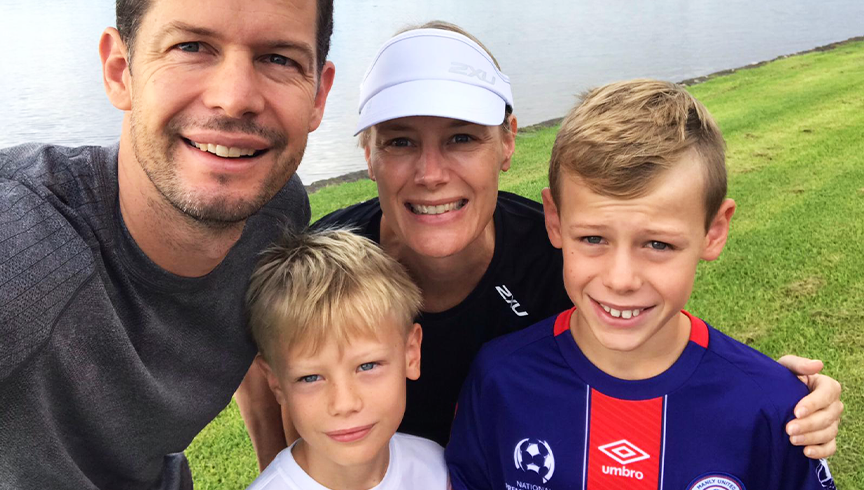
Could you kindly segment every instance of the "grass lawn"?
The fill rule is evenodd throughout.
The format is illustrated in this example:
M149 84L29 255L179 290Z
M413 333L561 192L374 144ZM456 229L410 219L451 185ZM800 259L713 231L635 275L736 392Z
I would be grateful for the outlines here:
M720 124L728 143L729 195L739 203L728 244L719 261L702 264L688 309L721 327L725 332L775 358L787 352L824 359L826 372L843 383L846 410L838 441L838 453L829 460L839 489L864 489L864 393L860 390L864 382L864 42L854 42L826 52L816 52L778 60L757 68L738 71L691 87L691 91L708 107ZM232 404L197 437L187 452L198 489L241 489L258 475L254 454L236 405ZM546 181L547 162L557 127L521 132L512 168L502 179L501 188L538 200ZM374 184L367 180L322 189L311 196L314 220L333 210L376 195Z

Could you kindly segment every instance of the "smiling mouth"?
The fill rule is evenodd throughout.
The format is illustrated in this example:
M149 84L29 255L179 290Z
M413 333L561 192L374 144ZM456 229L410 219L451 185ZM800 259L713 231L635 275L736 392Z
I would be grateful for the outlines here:
M406 203L405 206L408 210L414 214L421 215L438 215L453 211L456 211L464 207L468 201L467 199L462 199L449 203L438 205L433 205L429 206L425 205Z
M596 302L611 316L615 318L631 319L638 316L647 310L651 309L652 307L639 308L625 309L617 309L599 302L600 301Z
M183 138L184 141L190 146L203 152L206 152L224 158L236 159L245 158L255 158L267 152L269 150L257 150L249 148L227 147L222 145L218 145L207 143L203 143L195 142L189 139Z

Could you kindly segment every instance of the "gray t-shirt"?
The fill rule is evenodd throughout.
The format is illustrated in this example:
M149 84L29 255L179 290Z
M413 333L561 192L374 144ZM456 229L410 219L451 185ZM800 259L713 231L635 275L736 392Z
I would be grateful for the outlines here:
M296 175L262 210L248 220L242 236L216 270L201 278L181 278L158 267L140 251L121 221L117 196L117 148L26 145L0 151L0 489L171 489L192 487L187 463L181 454L197 433L228 404L257 351L245 327L244 292L258 253L286 227L305 227L310 215L308 199Z

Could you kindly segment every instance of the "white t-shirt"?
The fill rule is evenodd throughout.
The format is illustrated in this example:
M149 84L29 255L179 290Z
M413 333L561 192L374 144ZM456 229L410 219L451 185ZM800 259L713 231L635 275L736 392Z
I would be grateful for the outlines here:
M389 464L383 480L370 490L400 490L404 489L427 490L447 490L448 474L441 446L430 440L406 434L396 433L389 442ZM281 451L272 462L246 490L330 490L314 480L298 465L291 452L295 443Z

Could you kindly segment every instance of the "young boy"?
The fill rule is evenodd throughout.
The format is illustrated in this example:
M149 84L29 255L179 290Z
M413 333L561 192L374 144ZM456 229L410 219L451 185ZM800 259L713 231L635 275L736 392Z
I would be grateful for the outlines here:
M717 259L725 243L736 203L726 197L725 143L717 126L705 108L682 87L660 81L639 80L608 85L588 93L563 122L552 151L549 188L542 193L549 240L563 251L565 286L575 308L489 344L481 351L463 388L446 457L454 489L586 489L779 490L834 488L826 462L807 459L785 436L783 428L807 388L786 369L682 310L690 296L698 261Z
M258 360L278 401L286 408L301 438L278 455L249 488L255 490L349 490L447 489L447 473L441 446L429 440L396 433L405 409L406 379L418 379L420 372L421 327L411 322L420 307L421 294L400 265L380 250L373 242L345 230L327 229L285 238L264 253L253 274L247 298L252 331L262 355Z

